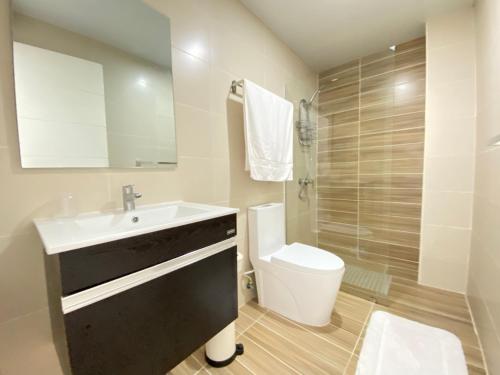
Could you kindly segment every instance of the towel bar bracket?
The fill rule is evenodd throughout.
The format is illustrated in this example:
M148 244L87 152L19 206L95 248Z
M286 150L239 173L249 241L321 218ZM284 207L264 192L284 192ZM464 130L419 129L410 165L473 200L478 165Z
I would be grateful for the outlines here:
M243 80L238 81L234 80L233 80L231 84L231 92L234 94L238 93L237 92L237 87L243 87Z

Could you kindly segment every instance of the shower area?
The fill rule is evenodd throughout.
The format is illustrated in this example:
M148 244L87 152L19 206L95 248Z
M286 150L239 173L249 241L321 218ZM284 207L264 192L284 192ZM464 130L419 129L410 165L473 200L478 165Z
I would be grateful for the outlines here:
M319 74L318 91L312 92L310 98L299 98L293 94L305 91L287 86L287 98L294 102L296 130L294 149L294 180L286 183L287 226L287 241L307 243L336 254L344 260L346 268L342 289L369 299L383 299L392 287L418 280L424 143L426 62L425 53L425 38L419 38L326 70Z

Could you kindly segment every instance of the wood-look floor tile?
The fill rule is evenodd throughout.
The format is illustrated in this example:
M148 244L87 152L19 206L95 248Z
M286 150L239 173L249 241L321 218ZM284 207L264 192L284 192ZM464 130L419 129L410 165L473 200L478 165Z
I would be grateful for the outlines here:
M248 315L241 310L240 309L239 314L237 320L235 321L235 325L236 331L238 335L242 333L247 329L255 322L256 318L249 315Z
M329 324L323 327L318 327L306 326L305 329L327 340L346 351L350 353L354 350L357 341L358 335L355 334L347 330L337 326L333 324Z
M373 76L378 75L392 71L401 69L416 65L425 64L426 54L426 50L425 47L415 49L402 53L397 54L371 63L365 64L361 66L361 78L364 79Z
M363 92L360 98L360 106L361 108L384 103L387 102L398 102L402 100L425 95L426 89L426 81L423 79L420 80L412 81L393 86L385 86L379 89Z
M342 292L339 292L334 308L334 312L338 313L341 317L348 317L358 321L364 323L370 313L373 306L373 302ZM334 321L333 324L337 324Z
M276 314L272 313L267 313L265 317L259 322L264 326L275 332L279 332L284 337L290 341L296 343L312 353L326 362L331 364L341 373L347 364L353 349L345 350L342 346L338 345L339 339L337 335L337 342L333 342L318 335L312 334L314 327L306 328ZM343 346L348 345L346 342L342 342ZM344 340L350 341L345 336ZM328 337L332 339L333 335Z
M390 188L371 188L363 187L359 189L359 200L363 200L374 201L410 203L420 204L422 200L422 189L412 189Z
M419 248L414 248L393 244L382 243L361 239L359 241L359 248L360 252L382 256L394 258L404 259L409 261L418 262L419 260Z
M237 358L237 361L246 368L256 375L265 374L275 374L279 375L292 374L298 374L298 372L294 370L283 361L284 358L277 352L267 346L267 350L266 350L253 341L245 334L237 340L244 345L245 353Z
M351 212L356 213L358 204L357 201L340 200L326 199L318 199L318 208L324 210L329 210L347 212Z
M383 88L383 87L400 85L409 82L413 82L419 80L426 80L426 68L425 64L421 64L423 65L413 66L408 68L390 72L365 79L361 80L361 91L362 93L379 89Z
M321 350L314 346L313 339L302 342L295 342L290 340L261 324L256 322L244 335L268 352L279 358L285 363L301 374L313 373L316 374L343 374L333 363L324 360L315 354L316 349ZM280 332L286 336L286 332Z
M239 359L243 357L239 357L226 367L218 368L212 367L208 365L205 369L209 374L218 375L258 375L250 370L241 363Z
M359 122L359 109L355 109L324 116L319 115L318 122L318 127L331 126L336 126L355 122Z
M328 199L345 200L349 200L354 201L358 199L358 188L336 188L320 186L317 189L317 194L319 199Z
M395 131L391 131L380 133L373 133L365 134L360 137L360 148L377 147L389 145L406 144L424 142L424 137L425 133L424 128L416 128L412 129L408 129Z
M260 306L256 300L252 300L240 308L241 313L242 312L252 319L257 319L261 317L261 316L268 310Z
M338 151L318 152L317 158L318 163L327 162L327 163L340 162L357 162L358 158L358 149L353 149L351 150Z
M362 134L373 133L414 128L425 127L425 112L423 111L421 112L417 112L382 118L372 120L364 121L360 123L360 133Z
M392 216L396 216L414 218L419 218L421 211L421 206L418 204L394 203L390 202L381 202L363 201L359 201L359 212L374 215Z
M194 356L195 355L191 355L168 373L170 375L192 375L196 373L202 369L204 365L204 360L203 362L199 362Z
M359 163L359 174L376 174L399 173L410 173L414 174L423 172L423 159L399 159L395 160L389 159L381 160L363 161Z
M364 226L370 228L377 228L391 230L396 230L416 233L420 233L420 225L421 221L420 218L409 218L389 216L374 215L363 213L359 214L359 225Z
M359 122L351 122L353 123L348 123L340 125L319 127L318 132L318 140L323 140L332 138L351 137L355 136L358 137L359 131Z
M353 354L345 370L344 375L356 375L357 364L358 362L359 357L357 355Z

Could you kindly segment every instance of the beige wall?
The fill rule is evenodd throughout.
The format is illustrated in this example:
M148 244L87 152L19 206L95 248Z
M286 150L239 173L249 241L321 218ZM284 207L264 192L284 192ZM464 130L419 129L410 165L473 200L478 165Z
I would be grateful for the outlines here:
M454 13L430 19L427 24L427 38L426 127L423 187L420 266L419 273L419 282L426 285L458 292L465 293L471 237L474 166L475 106L475 47L474 8L468 7Z
M284 192L283 183L266 183L251 181L244 169L244 145L241 102L227 99L230 82L234 79L248 78L280 95L284 95L286 85L298 86L297 95L310 96L317 85L316 75L257 19L236 0L186 1L158 1L153 1L163 13L171 17L172 29L174 93L177 125L178 167L168 171L152 170L22 170L20 166L14 102L12 60L8 2L0 1L0 204L2 216L0 223L0 324L21 316L45 309L47 305L42 260L42 246L31 222L32 218L55 214L59 210L61 194L65 192L73 192L82 211L107 209L121 207L121 185L134 183L143 195L140 204L181 199L191 201L230 205L241 209L238 219L238 249L247 255L246 207L268 201L282 201ZM244 268L250 267L246 256Z
M477 52L477 123L476 146L476 166L473 221L472 228L472 240L468 287L467 292L475 321L483 346L490 374L500 374L500 241L500 178L498 174L500 170L500 147L488 147L491 138L500 134L500 107L498 102L500 95L500 2L495 0L477 0L476 4Z

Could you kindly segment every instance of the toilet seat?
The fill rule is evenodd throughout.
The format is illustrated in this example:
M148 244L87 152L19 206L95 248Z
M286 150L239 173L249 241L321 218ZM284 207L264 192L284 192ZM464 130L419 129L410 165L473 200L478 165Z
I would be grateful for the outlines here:
M342 259L331 253L321 249L300 243L292 243L294 244L284 246L278 251L271 255L271 263L303 272L320 274L325 273L329 273L340 270L344 268L344 263Z

